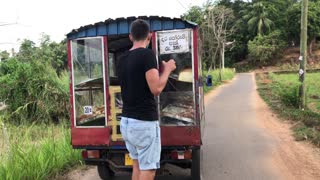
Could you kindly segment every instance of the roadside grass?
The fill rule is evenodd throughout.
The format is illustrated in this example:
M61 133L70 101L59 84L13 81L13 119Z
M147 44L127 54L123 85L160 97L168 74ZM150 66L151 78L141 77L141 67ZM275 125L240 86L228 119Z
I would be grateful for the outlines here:
M53 125L25 125L15 126L2 123L0 118L0 162L1 160L0 169L0 179L7 180L15 180L19 179L28 180L36 180L47 179L55 176L63 170L66 170L74 165L81 164L81 156L79 150L73 150L70 144L70 133L67 124Z
M320 86L319 82L320 80L320 73L308 73L306 79L307 85L308 83L307 90L308 94L306 100L307 104L307 108L304 110L300 110L299 107L300 100L299 97L299 89L300 83L298 80L298 74L276 74L270 73L266 74L260 73L256 74L256 78L259 92L261 96L270 107L278 114L280 118L287 119L295 122L293 127L294 135L297 140L308 140L320 147L320 90L319 92Z
M222 70L222 82L219 81L219 69L211 71L209 74L208 71L203 71L203 77L207 77L210 74L212 77L212 85L211 87L207 87L206 84L206 78L204 78L204 93L207 93L216 87L227 81L232 80L235 75L235 73L234 69L228 68L224 68L226 69Z

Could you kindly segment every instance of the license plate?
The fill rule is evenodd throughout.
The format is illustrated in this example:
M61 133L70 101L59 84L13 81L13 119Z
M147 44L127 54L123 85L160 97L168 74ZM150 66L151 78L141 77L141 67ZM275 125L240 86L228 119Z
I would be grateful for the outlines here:
M125 154L125 166L132 166L133 164L133 160L130 158L129 154Z

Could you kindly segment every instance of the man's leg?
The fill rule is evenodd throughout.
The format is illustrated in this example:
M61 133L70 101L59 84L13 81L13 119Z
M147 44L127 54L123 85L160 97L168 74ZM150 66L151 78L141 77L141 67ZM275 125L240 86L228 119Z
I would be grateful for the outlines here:
M138 160L133 160L133 167L132 180L140 180L139 175L140 177L140 172Z
M156 170L140 170L140 174L139 178L140 176L139 180L154 180L155 176Z
M147 122L133 119L132 124L128 133L128 141L134 146L133 151L136 151L136 153L132 153L129 149L132 159L138 159L137 166L138 164L139 169L138 173L134 172L135 173L132 177L135 178L137 173L139 176L138 180L154 180L155 176L156 169L160 168L160 156L161 148L160 129L158 121L152 122Z

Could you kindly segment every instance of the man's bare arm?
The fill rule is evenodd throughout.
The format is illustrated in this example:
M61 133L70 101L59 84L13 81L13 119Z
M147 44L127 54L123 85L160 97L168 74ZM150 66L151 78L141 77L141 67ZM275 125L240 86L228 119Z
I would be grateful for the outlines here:
M151 69L146 72L146 79L151 92L156 96L158 96L162 91L166 85L170 74L176 67L174 60L170 60L167 62L162 62L163 67L164 69L161 75L159 77L159 71L156 69Z

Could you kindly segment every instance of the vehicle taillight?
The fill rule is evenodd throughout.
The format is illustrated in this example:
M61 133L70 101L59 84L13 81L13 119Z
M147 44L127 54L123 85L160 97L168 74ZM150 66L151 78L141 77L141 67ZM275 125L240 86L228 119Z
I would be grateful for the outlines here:
M190 159L192 158L191 151L189 150L185 150L187 151L172 151L171 154L171 158L174 159Z
M88 157L88 152L85 150L83 150L82 153L82 158L87 159Z
M82 156L84 159L89 158L100 158L100 155L99 150L83 150L82 152Z

